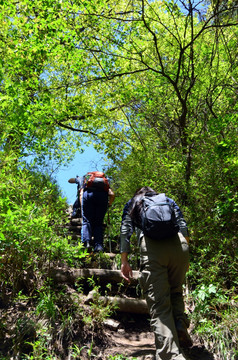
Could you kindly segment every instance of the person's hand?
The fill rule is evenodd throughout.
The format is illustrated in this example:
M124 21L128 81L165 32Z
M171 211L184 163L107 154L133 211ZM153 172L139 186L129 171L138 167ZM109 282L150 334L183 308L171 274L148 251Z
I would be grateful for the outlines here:
M121 268L121 272L122 276L126 281L130 283L131 279L132 277L133 279L133 275L131 267L128 261L126 261L122 263Z
M185 236L185 238L188 244L189 244L189 240L190 240L188 236Z

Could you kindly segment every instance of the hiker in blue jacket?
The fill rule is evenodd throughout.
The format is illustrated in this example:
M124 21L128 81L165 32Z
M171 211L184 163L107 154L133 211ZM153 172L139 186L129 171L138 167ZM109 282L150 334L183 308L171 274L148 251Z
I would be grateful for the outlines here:
M80 187L79 200L81 204L82 222L81 236L81 240L84 245L87 249L91 249L92 243L94 246L94 252L104 252L103 241L103 221L108 208L112 203L114 201L115 195L109 185L108 178L107 180L103 173L99 172L95 172L98 175L103 174L102 178L95 177L95 183L93 183L89 186L87 182L87 175L94 173L94 172L91 172L80 178L81 177L76 178ZM104 179L107 185L104 189Z
M172 199L166 198L174 210L177 223L179 226L179 232L174 236L160 240L154 240L144 235L142 231L134 224L138 222L139 206L141 198L146 194L153 195L158 195L155 191L148 187L143 187L136 192L134 196L126 205L123 212L120 235L121 269L122 277L129 282L132 277L132 270L128 260L128 255L130 252L130 238L134 230L136 233L140 250L140 274L139 281L147 303L151 318L151 325L155 335L156 355L156 360L185 360L181 348L189 347L193 345L187 330L189 323L184 311L184 304L182 292L182 287L187 269L189 264L189 248L188 243L189 239L187 226L182 214L178 206Z

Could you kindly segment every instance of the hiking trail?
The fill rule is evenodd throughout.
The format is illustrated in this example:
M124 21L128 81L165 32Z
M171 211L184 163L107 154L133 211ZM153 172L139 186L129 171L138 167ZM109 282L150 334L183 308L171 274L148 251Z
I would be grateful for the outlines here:
M133 360L155 360L155 351L154 336L150 327L149 316L146 309L145 301L138 298L136 287L137 279L135 278L131 285L126 285L123 294L118 288L122 280L120 276L120 270L116 262L116 253L104 253L104 257L109 259L106 263L106 268L103 268L103 262L99 254L90 253L84 269L55 269L53 276L57 281L62 282L66 281L69 285L74 283L75 277L79 276L79 272L82 277L87 277L95 274L101 284L111 282L115 299L121 299L122 304L119 307L118 311L111 318L104 321L104 329L107 340L107 346L103 345L102 347L98 346L93 351L97 353L96 360L106 360L121 355L120 359L124 360L125 358ZM223 360L207 350L199 337L192 333L192 325L189 330L194 345L188 349L183 350L187 360ZM66 226L72 237L72 241L80 241L81 222L80 218L71 218L72 209L69 209L69 222ZM85 304L89 304L93 299L94 294L91 292L85 292ZM88 354L82 352L80 359L84 360L88 359ZM137 270L132 272L137 278ZM108 297L104 296L105 303ZM109 269L108 267L109 262L111 264ZM111 296L110 300L114 299Z

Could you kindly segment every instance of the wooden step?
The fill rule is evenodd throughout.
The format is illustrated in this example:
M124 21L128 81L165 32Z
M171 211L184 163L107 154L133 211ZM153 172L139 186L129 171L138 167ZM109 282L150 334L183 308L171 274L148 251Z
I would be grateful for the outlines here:
M89 292L89 293L85 301L85 305L86 304L94 303L96 301L100 301L105 307L109 304L115 305L117 311L141 314L148 314L148 309L146 301L143 299L132 298L115 296L116 297L106 296L98 296L97 292L93 290L93 291Z
M85 268L81 269L74 269L56 268L52 268L50 271L50 277L56 281L58 283L76 284L75 283L78 278L88 278L94 276L100 278L100 280L108 282L120 283L124 280L121 275L121 271L119 270L99 269L89 269ZM139 272L140 271L133 271L133 277L131 280L131 284L134 284L138 282Z

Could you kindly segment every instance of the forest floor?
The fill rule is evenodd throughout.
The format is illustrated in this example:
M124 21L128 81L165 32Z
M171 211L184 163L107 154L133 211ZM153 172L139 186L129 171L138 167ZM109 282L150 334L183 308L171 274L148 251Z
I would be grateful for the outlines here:
M155 360L155 350L154 335L150 328L149 315L124 313L118 313L116 318L112 319L112 323L116 322L118 326L116 329L106 324L103 330L106 338L102 346L94 344L92 353L94 354L92 358L98 360L122 360L126 359L135 360ZM190 333L194 345L191 348L184 350L184 354L187 360L225 360L220 358L215 354L207 350L198 337ZM80 352L80 360L88 360L88 349L91 345L87 343L87 347ZM74 225L78 225L81 223L74 220L70 223ZM94 339L96 344L101 342L98 342Z
M154 336L149 324L149 319L144 315L138 315L120 314L116 320L121 325L118 330L113 330L106 326L104 327L107 343L107 347L94 347L93 351L94 355L93 358L99 360L118 359L122 360L126 359L135 360L155 360L155 349ZM184 349L184 353L186 360L223 360L211 352L209 352L197 337L190 334L193 341L193 346L188 349ZM80 360L89 360L85 350L85 355L81 352Z
M57 360L70 360L74 359L81 360L155 360L155 352L154 335L150 328L150 324L148 315L142 314L120 313L105 321L101 330L101 334L97 333L99 338L95 333L92 340L90 334L86 343L79 342L80 353L77 357L70 355L62 355L68 353L69 343L61 344L59 348L63 346L64 350L61 354L59 350ZM193 345L191 348L184 350L185 360L228 360L219 357L211 351L208 351L198 338L191 333L191 337L193 341ZM6 309L0 310L0 317L8 318L9 324L13 331L16 341L17 339L16 325L23 316L23 313L34 309L29 309L27 304L21 303L9 307L6 315ZM19 352L15 357L11 350L12 355L9 358L9 351L13 344L12 343L10 333L3 335L0 330L0 360L6 359L15 360L20 360ZM55 324L56 331L60 332L60 326ZM18 340L22 340L24 333L20 334ZM91 349L91 353L89 356L89 349ZM33 357L28 358L33 360Z
M69 308L69 318L72 322L71 327L63 322L54 322L54 326L48 326L51 332L48 336L50 345L49 349L56 348L57 357L51 359L66 360L155 360L155 351L154 336L151 330L148 313L114 312L110 319L106 318L100 326L98 332L89 331L84 338L84 331L79 320L83 311L90 307L86 302L88 291L77 293L77 287L69 276L72 269L62 265L61 273L57 267L58 281L51 279L52 289L56 295L58 312L66 316ZM34 299L24 297L0 304L0 360L36 359L33 355L23 359L19 354L31 353L32 349L31 344L36 343L35 348L39 343L38 328L44 331L44 318L36 310ZM189 330L193 343L191 348L184 350L185 360L229 360L220 357L207 348L193 331L192 325ZM90 269L108 269L108 264L113 270L115 265L111 264L111 257L104 254L91 254L84 266ZM74 315L71 320L70 316L75 304L70 300L72 295L78 295L80 307L79 317ZM75 241L78 241L80 230L79 222L70 222L69 226L75 237ZM131 285L126 291L125 295L130 297L135 289ZM80 354L73 356L72 344L76 344ZM50 309L46 306L51 304L45 296L44 310ZM25 278L30 289L31 280L34 284L33 279ZM115 288L114 295L118 295L117 284L111 286ZM87 276L85 285L84 279L79 280L87 287ZM63 288L60 279L61 274L63 278ZM22 347L28 344L28 349ZM46 358L38 356L37 359ZM103 266L105 261L107 266ZM69 278L70 282L65 281Z

